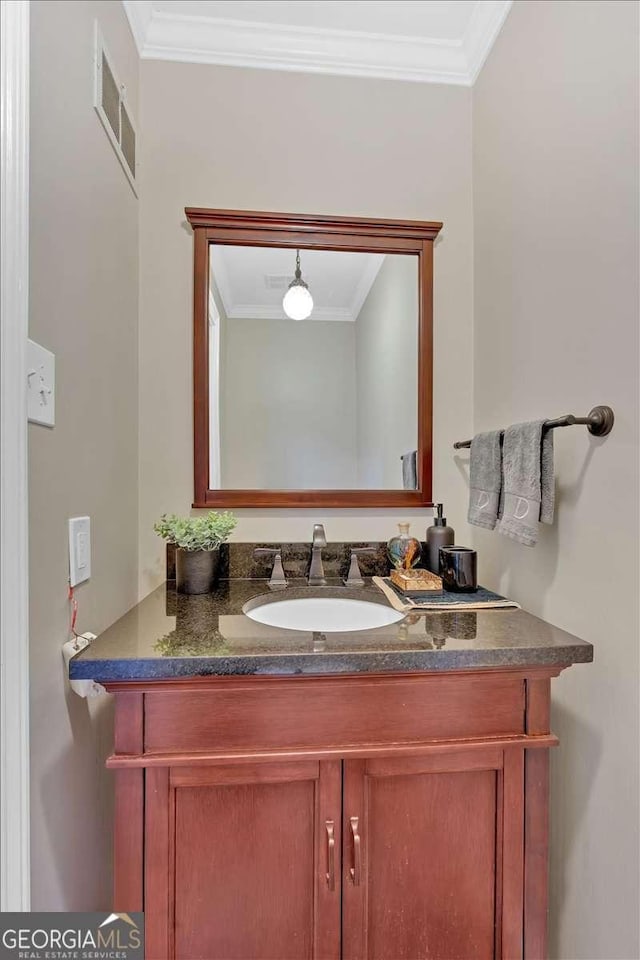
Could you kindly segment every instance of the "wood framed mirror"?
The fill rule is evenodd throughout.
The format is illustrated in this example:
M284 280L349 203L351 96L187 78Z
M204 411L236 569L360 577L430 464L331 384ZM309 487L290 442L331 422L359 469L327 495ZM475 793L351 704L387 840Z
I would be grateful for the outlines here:
M442 223L187 208L185 212L194 232L193 374L194 396L194 507L420 507L432 505L433 245ZM292 285L295 293L284 302Z

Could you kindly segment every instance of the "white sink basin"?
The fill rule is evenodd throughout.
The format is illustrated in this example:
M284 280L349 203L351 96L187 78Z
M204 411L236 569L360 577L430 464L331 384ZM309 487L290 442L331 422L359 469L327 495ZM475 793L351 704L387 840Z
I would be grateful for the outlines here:
M257 603L255 599L244 605L243 612L252 620L269 626L300 631L327 632L345 632L367 630L389 625L404 619L404 615L384 604L358 599L326 597L310 597L286 599L274 601L267 596L262 603Z

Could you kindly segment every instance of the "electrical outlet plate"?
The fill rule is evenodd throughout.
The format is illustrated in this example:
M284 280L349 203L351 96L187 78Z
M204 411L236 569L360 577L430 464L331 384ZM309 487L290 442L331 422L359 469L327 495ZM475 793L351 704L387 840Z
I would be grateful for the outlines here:
M33 341L28 339L27 352L27 378L28 418L30 422L52 427L55 423L55 355Z
M89 579L91 575L91 553L90 518L86 516L69 519L69 561L70 583L72 587Z

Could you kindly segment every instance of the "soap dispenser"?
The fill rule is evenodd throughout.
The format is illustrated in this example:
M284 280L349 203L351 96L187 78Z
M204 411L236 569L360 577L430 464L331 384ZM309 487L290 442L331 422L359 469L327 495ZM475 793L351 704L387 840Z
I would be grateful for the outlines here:
M427 528L426 537L426 561L428 570L439 575L439 551L441 547L454 545L455 535L453 528L447 526L446 518L443 515L443 504L439 503L434 505L436 512L434 519L433 525Z

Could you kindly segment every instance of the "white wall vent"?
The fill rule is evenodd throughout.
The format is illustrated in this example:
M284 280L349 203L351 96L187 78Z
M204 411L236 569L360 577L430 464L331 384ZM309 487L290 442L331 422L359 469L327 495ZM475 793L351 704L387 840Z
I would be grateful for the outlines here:
M94 106L111 143L132 188L137 197L136 181L136 133L129 107L126 100L126 90L124 85L119 83L110 57L105 45L98 23L95 24L95 75Z
M286 275L264 275L264 281L266 289L286 290L290 284L294 276Z

